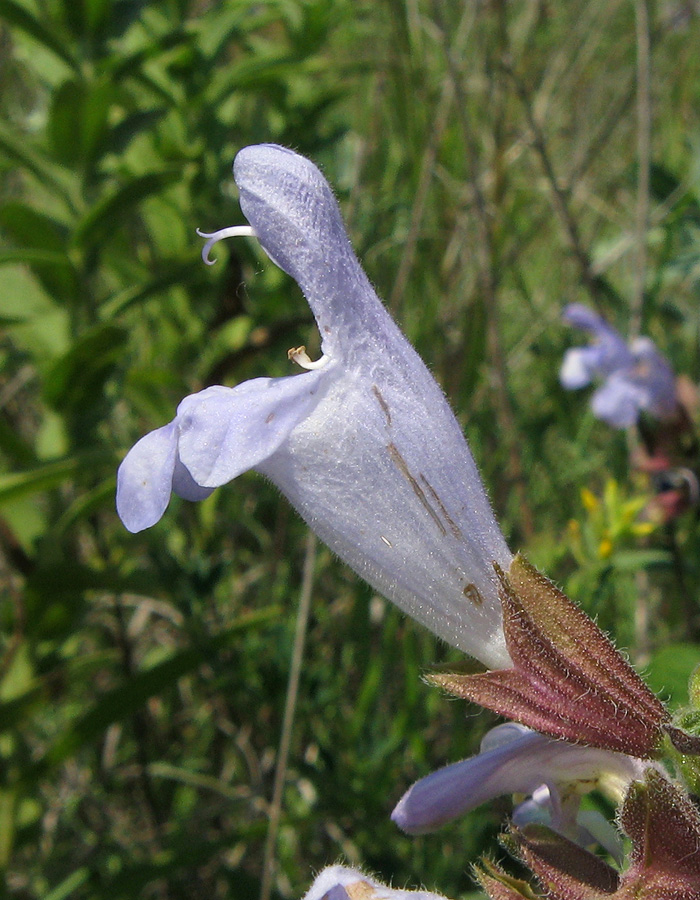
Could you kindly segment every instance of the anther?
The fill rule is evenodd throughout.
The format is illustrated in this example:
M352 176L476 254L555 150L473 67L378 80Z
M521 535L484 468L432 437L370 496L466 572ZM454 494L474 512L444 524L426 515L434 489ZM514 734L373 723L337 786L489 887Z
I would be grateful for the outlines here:
M212 233L206 233L196 228L197 235L203 238L207 239L202 251L202 259L206 265L212 265L217 261L214 259L210 259L209 254L213 246L220 241L229 237L246 236L257 237L256 233L252 226L248 225L240 225L224 228Z
M306 346L302 346L295 348L291 348L288 352L288 358L304 369L310 370L322 368L328 362L328 357L324 355L315 361L311 360L306 351Z

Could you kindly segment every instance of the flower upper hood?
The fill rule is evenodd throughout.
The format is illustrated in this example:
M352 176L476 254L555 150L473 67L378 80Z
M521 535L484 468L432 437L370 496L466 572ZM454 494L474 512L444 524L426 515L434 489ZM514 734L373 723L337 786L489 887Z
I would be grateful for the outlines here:
M323 358L314 364L302 353L294 357L309 371L284 378L258 378L232 388L215 386L184 399L174 421L138 441L119 469L117 505L121 518L132 532L153 525L165 511L171 489L189 499L198 499L251 467L274 482L323 541L374 587L445 640L495 668L509 666L493 563L507 569L513 558L496 523L464 436L439 386L379 300L352 251L335 198L319 170L305 158L273 144L244 148L233 165L242 209L267 255L298 282L315 316L321 336ZM212 234L206 249L233 229Z

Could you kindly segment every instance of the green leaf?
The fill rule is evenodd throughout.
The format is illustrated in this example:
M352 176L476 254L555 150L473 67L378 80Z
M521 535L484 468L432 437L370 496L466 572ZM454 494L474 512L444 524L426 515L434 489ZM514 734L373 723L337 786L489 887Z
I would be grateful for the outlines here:
M24 203L17 201L8 201L0 207L0 225L4 231L20 249L0 251L0 265L24 263L31 268L50 296L72 301L78 293L78 275L67 253L68 229L54 218Z
M108 117L116 96L116 85L108 81L88 82L76 79L64 82L53 95L47 127L47 132L55 157L65 165L72 167L89 167L102 144L108 131Z
M700 646L689 643L674 643L663 647L654 653L647 667L646 676L646 681L653 690L664 698L668 698L670 704L675 707L688 704L688 685L691 674L700 662Z
M47 374L44 386L44 395L48 403L60 411L85 411L95 404L95 397L100 396L104 383L121 357L128 338L128 333L123 329L111 324L103 324L95 327L82 335L74 344L68 352L53 365Z
M69 51L70 43L62 36L52 31L28 9L13 0L0 0L0 17L4 18L7 22L27 34L61 59L71 68L78 72L79 65Z
M91 874L88 868L83 867L73 872L64 879L54 888L44 895L44 900L65 900L77 889L90 880Z
M99 484L94 488L78 496L73 502L68 505L52 528L52 533L58 537L63 534L78 521L86 518L98 511L107 507L114 508L114 497L116 489L116 474Z
M114 15L113 8L115 0L69 0L62 4L64 17L73 34L81 41L91 37L94 41L105 28L110 17ZM119 6L124 6L123 1Z
M69 257L64 252L35 249L17 249L19 250L0 251L0 266L9 265L25 264L33 273L46 291L49 296L68 303L73 302L78 294L78 278L77 273ZM25 320L25 316L10 319L0 319L0 323L8 324Z
M0 251L0 265L26 264L33 268L47 264L53 266L62 266L72 269L72 265L68 257L63 253L57 251L36 249L14 249ZM22 321L25 317L20 317L14 321Z
M153 279L145 284L128 288L110 297L101 304L100 311L100 317L104 319L110 319L122 313L129 308L143 302L160 293L166 291L172 287L190 282L194 279L201 279L201 269L194 257L183 262L172 260L167 269L155 275Z
M28 442L24 440L22 436L18 434L16 427L9 421L4 410L0 410L0 450L17 466L28 467L36 464L37 460L33 449Z
M257 94L267 91L287 90L293 79L299 75L299 59L295 54L286 53L282 54L274 54L266 58L260 55L246 57L243 61L220 70L216 79L212 81L209 90L208 102L215 107L221 104L236 91L254 90Z
M14 243L23 247L47 251L65 251L68 237L68 230L65 225L54 218L26 203L15 200L9 200L0 206L0 225L5 233L11 236Z
M43 153L31 145L26 136L12 129L0 120L0 153L5 155L7 159L29 172L42 184L60 196L62 201L66 203L69 209L74 211L80 206L78 182L73 174L69 172L62 166L56 164Z
M166 108L160 107L153 109L140 111L128 116L112 129L109 139L109 153L121 154L135 137L146 131L151 131L167 112Z
M64 661L49 671L38 677L20 694L0 703L0 733L15 729L41 708L48 703L57 684L72 686L82 684L107 664L115 662L117 657L117 650L108 650Z
M646 568L650 568L664 566L669 566L672 562L672 557L669 551L661 549L646 549L642 550L630 550L615 552L609 560L613 567L621 571L629 571L636 572Z
M5 872L11 858L14 841L16 825L16 810L19 797L19 792L15 789L0 789L0 871Z
M46 558L46 553L39 559L35 568L27 579L27 591L37 598L38 602L45 605L53 599L63 602L68 601L88 591L115 593L136 593L146 595L157 593L161 587L155 575L147 570L137 569L134 573L124 574L121 570L110 567L99 569L64 558Z
M156 777L179 782L204 791L208 791L219 795L230 801L240 800L240 791L228 782L216 777L187 769L164 762L153 762L148 767L149 774Z
M156 39L148 40L145 45L136 50L114 57L107 61L111 78L118 83L123 79L138 78L149 82L149 78L144 69L145 64L180 45L191 43L192 35L180 28ZM161 96L167 96L158 91L156 92Z
M44 464L26 471L0 475L0 505L16 499L40 492L53 489L76 476L80 472L116 463L112 452L103 450L91 450L80 452L60 460Z
M221 840L213 840L207 835L194 835L190 828L185 828L173 835L165 848L150 855L148 861L142 862L128 857L122 860L122 865L118 867L113 865L99 877L99 900L132 900L140 896L148 896L153 892L144 890L151 883L185 884L192 879L192 874L206 865L210 869L217 856L230 850L233 837L230 833ZM228 893L237 900L257 900L260 895L260 883L241 868L235 868L230 877L233 890ZM240 826L234 832L238 840L250 842L250 836ZM230 865L222 865L222 871L230 870Z
M105 240L121 218L146 198L161 191L181 178L181 172L171 171L172 172L150 173L134 178L126 184L100 199L88 212L79 224L74 235L75 244L90 249Z
M93 706L75 721L49 748L42 759L26 771L25 780L33 781L72 755L82 747L98 738L110 724L128 719L150 698L172 688L178 679L196 670L221 649L229 645L234 639L250 630L277 621L280 611L278 607L270 607L242 616L223 632L197 647L193 647L174 653L162 662L150 668L139 672L119 686L102 694Z

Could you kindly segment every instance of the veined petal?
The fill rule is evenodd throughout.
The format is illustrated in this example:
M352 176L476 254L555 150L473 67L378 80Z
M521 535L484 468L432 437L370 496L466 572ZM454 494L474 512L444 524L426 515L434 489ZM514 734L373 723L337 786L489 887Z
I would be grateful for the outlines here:
M502 628L502 615L493 564L503 557L509 562L512 557L497 527L461 431L433 380L426 374L426 383L420 393L391 370L393 360L377 360L373 370L334 380L312 413L292 431L280 449L257 467L276 484L324 542L381 593L442 638L496 669L510 665Z
M169 504L177 455L177 435L175 423L172 422L149 433L139 440L129 452L119 467L117 477L117 511L126 528L133 533L146 529L159 521Z
M276 451L294 428L311 412L318 401L322 384L332 373L325 369L282 378L258 378L243 383L232 389L215 386L184 399L178 409L180 458L198 485L214 488L230 481L243 472L255 467Z
M233 167L243 210L266 252L298 281L319 324L323 354L341 370L313 410L292 432L276 453L263 460L257 468L273 480L324 542L374 587L445 640L495 668L508 666L494 563L509 566L513 558L496 523L468 446L442 391L374 293L350 247L334 196L314 164L280 147L265 145L241 150Z

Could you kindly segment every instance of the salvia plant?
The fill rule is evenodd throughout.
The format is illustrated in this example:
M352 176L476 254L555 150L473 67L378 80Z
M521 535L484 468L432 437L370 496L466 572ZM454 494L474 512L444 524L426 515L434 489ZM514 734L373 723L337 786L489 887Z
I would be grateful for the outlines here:
M257 240L274 264L296 279L310 306L320 334L320 355L314 361L303 346L288 351L299 374L245 381L235 387L215 386L183 398L171 422L144 436L124 458L118 473L117 508L124 525L133 533L154 525L166 512L172 493L197 502L251 468L274 483L322 540L373 587L445 641L467 654L471 660L430 671L427 679L455 697L468 699L510 721L487 732L479 753L424 777L406 792L392 814L397 826L412 835L427 832L504 794L516 797L502 845L521 865L512 875L505 864L484 857L475 867L475 878L491 900L544 897L554 900L697 900L700 896L700 814L691 795L700 783L700 686L691 685L691 706L674 718L596 623L520 554L511 552L496 522L470 450L439 386L381 303L352 251L334 195L315 164L280 146L265 144L239 151L233 174L247 222L205 235L205 263L219 240L243 236ZM593 335L594 345L569 351L562 367L562 383L571 389L604 378L593 400L594 413L617 427L631 425L643 413L683 431L672 368L646 338L628 344L595 313L578 306L568 308L565 320ZM358 868L331 866L318 875L305 900L433 900L435 893L389 889ZM582 796L597 788L616 806L616 826L595 810L582 808Z
M698 684L688 678L700 659L698 484L698 376L700 17L696 3L672 0L570 4L413 0L0 0L0 897L15 900L299 900L326 865L310 896L385 898L415 886L463 900L503 895L673 893L669 876L689 880L699 779L691 740L698 730ZM646 692L612 646L562 595L573 598L626 653L653 692ZM328 187L303 157L315 160L332 186L368 284L354 258ZM577 388L569 391L558 376L562 359Z

